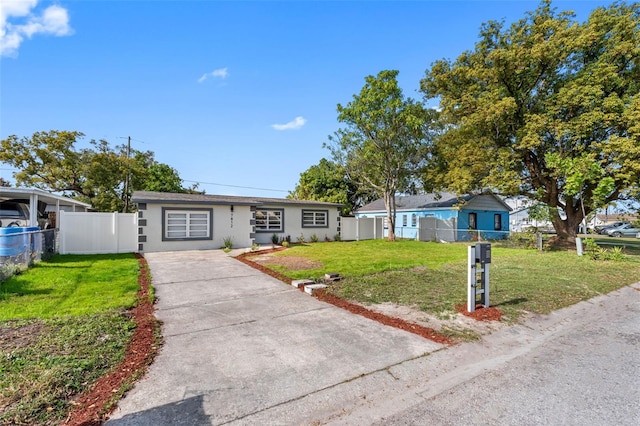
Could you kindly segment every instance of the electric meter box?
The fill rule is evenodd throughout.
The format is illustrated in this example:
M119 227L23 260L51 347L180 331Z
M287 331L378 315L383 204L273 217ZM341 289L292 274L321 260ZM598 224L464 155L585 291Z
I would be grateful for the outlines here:
M476 261L482 264L487 264L491 263L491 244L487 243L479 243L475 245L475 253Z

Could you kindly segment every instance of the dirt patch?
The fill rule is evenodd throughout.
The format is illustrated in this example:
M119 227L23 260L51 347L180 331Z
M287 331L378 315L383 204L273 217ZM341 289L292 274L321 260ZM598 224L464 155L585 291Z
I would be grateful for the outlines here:
M0 351L9 352L26 347L36 341L45 330L45 326L40 322L36 321L24 324L18 325L16 321L9 321L0 328Z
M315 261L311 261L303 257L289 256L274 256L271 254L261 254L250 258L252 261L261 265L279 265L293 271L298 270L317 269L322 267L322 263Z
M391 302L386 302L379 304L373 304L367 307L372 310L387 315L404 319L410 322L431 328L438 332L446 332L470 330L478 335L484 335L492 333L508 325L498 320L490 321L481 321L458 311L450 311L437 316L429 314L421 310L416 306L399 305Z
M158 349L156 335L156 330L159 325L154 315L154 308L152 303L149 299L150 276L146 260L140 255L136 255L140 265L139 281L140 289L137 294L138 305L129 312L136 323L136 328L126 351L123 361L110 373L100 378L93 388L78 397L73 403L77 408L71 412L64 425L99 425L103 423L114 408L120 392L125 390L146 371L146 367L150 364Z

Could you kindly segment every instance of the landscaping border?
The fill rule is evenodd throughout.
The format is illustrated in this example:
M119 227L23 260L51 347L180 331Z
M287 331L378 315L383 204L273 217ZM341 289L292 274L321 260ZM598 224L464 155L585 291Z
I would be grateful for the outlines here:
M136 326L132 338L127 347L124 358L113 371L101 377L91 389L71 402L76 408L68 416L63 425L68 426L87 426L100 425L104 423L121 398L146 371L148 366L153 360L159 348L160 336L158 332L160 325L154 314L154 302L150 297L151 277L146 259L141 254L135 254L140 266L138 281L140 288L137 293L137 305L126 314L134 319Z

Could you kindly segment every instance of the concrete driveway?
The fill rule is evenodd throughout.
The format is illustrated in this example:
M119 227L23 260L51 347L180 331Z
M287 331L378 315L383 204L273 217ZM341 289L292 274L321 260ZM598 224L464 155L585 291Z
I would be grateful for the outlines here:
M158 299L157 316L163 323L164 345L148 373L121 402L109 421L110 425L187 425L235 423L242 424L310 424L340 409L341 405L360 401L374 385L378 389L397 380L389 370L439 350L443 346L412 334L385 326L319 301L218 251L146 253Z

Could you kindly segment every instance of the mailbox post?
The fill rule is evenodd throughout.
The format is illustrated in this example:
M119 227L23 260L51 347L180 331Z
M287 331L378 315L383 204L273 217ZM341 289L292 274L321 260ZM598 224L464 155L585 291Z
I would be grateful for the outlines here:
M485 308L489 308L489 266L491 262L491 245L487 243L480 243L468 247L468 293L467 312L475 312L476 303L481 303ZM480 295L480 301L476 300L478 295Z

